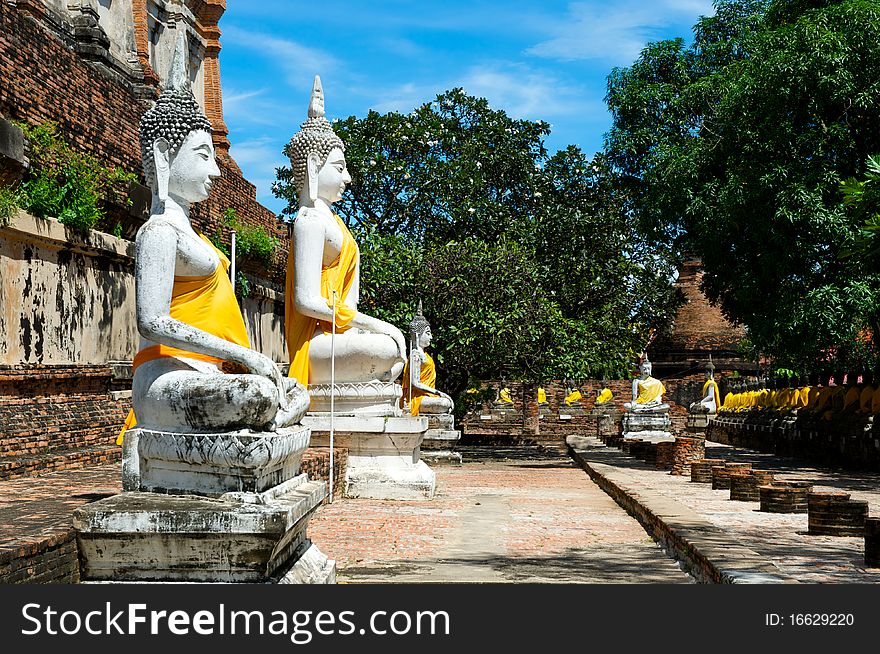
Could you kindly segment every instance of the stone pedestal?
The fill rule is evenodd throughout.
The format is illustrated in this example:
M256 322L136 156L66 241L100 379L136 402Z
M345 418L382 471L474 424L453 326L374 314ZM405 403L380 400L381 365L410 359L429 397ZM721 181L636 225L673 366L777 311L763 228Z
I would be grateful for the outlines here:
M424 414L423 417L427 418L428 427L421 444L421 459L432 464L443 464L460 465L462 461L461 454L452 450L461 437L461 432L454 429L454 417L450 414Z
M671 423L667 409L659 409L655 410L645 410L627 411L623 416L622 424L623 438L628 439L638 438L646 441L655 442L674 440L669 430Z
M214 498L191 495L172 495L144 492L127 492L86 505L74 511L74 524L83 561L82 578L87 581L145 581L287 583L335 583L335 562L328 560L306 536L308 519L327 494L325 482L309 482L306 475L300 475L263 493L231 493Z
M334 421L334 446L348 449L345 496L381 499L405 499L432 498L435 491L435 474L420 458L420 446L428 426L428 418L407 416L397 417L377 417L337 416ZM330 416L306 415L301 422L312 430L312 446L329 447Z
M196 434L169 433L137 428L126 432L123 448L123 493L76 509L73 518L82 559L83 581L236 582L267 583L335 583L335 562L326 558L306 536L307 521L328 493L325 482L310 482L305 474L299 474L300 460L310 441L309 428L300 425L268 433L243 430L228 433Z
M564 403L559 406L559 414L561 420L563 416L582 416L586 414L586 412L582 404L578 401L571 404L566 404Z
M141 429L137 430L140 485L138 490L165 493L191 493L208 496L218 495L231 491L261 492L292 478L298 473L302 454L309 445L309 428L298 425L268 433L262 433L243 430L237 432L208 434L178 434Z
M617 420L619 416L618 412L611 404L606 405L597 405L591 410L590 415L593 416L596 422L596 437L607 443L608 437L613 437L617 435Z
M362 416L368 417L381 416L399 416L403 413L400 408L402 396L402 388L398 383L390 382L369 381L371 382L354 382L338 383L334 385L333 410L335 415ZM309 388L310 401L309 414L315 416L330 415L331 384L311 384Z

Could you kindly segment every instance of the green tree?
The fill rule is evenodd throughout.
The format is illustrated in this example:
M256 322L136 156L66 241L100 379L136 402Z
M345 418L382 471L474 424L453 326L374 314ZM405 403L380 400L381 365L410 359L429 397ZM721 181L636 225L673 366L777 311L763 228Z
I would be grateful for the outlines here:
M618 174L626 208L648 233L678 251L690 250L701 256L705 268L704 289L732 320L745 324L753 347L789 367L810 368L834 356L846 362L860 346L865 327L878 324L878 282L844 252L851 250L862 225L841 206L840 179L863 173L868 155L880 149L880 111L876 103L880 65L880 6L876 1L844 0L839 2L735 1L719 1L717 16L698 22L693 46L686 48L681 41L651 44L632 67L611 74L607 99L615 121L605 151Z
M355 233L361 248L361 309L405 328L420 298L433 325L440 380L451 392L464 390L471 380L502 377L534 380L625 373L654 323L671 310L670 268L634 234L634 227L624 218L611 190L616 182L603 158L591 160L574 146L549 157L543 142L550 129L543 121L516 120L490 107L487 101L454 88L408 114L371 112L364 118L351 117L334 125L346 145L346 159L354 182L336 208ZM289 202L288 215L298 206L288 169L280 169L275 191Z

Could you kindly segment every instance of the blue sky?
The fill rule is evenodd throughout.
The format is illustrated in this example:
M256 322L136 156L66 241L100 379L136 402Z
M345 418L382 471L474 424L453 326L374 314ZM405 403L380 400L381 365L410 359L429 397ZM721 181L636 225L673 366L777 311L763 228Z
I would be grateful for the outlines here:
M248 179L257 186L258 200L278 213L284 206L270 194L275 168L286 163L281 150L305 118L313 75L322 75L328 119L365 115L369 110L406 112L457 85L471 94L488 98L491 106L518 118L546 120L553 128L546 144L550 153L573 143L589 154L599 150L611 121L604 102L607 75L613 67L630 65L646 42L679 36L691 41L692 27L700 15L714 14L711 0L522 1L458 0L369 0L231 0L220 23L222 48L220 56L225 120L230 130L231 152Z

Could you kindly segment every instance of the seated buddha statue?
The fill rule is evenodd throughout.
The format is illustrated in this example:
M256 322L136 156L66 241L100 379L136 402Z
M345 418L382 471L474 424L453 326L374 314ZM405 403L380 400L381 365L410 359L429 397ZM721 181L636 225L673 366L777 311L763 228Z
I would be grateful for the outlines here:
M537 401L539 405L544 405L548 404L546 392L542 386L537 389Z
M576 403L582 401L582 394L579 389L575 388L573 389L569 388L565 398L564 397L564 402L567 406L571 406Z
M132 411L125 425L177 433L216 433L248 428L268 432L298 422L308 406L308 394L295 380L285 379L272 359L250 348L249 340L228 274L229 260L190 223L190 206L208 198L213 181L221 174L215 160L210 124L192 94L186 66L188 55L184 34L177 42L167 88L140 121L140 138L145 176L152 191L151 215L137 232L135 261L136 323L142 340L133 364ZM234 365L234 375L224 372Z
M669 405L662 402L662 397L666 390L661 381L651 376L652 370L652 365L646 355L640 366L640 376L632 381L632 401L624 404L624 408L631 411L652 411L669 410Z
M420 300L416 314L410 324L410 331L412 350L404 371L403 386L403 399L409 402L411 416L430 414L451 414L455 404L450 396L436 389L436 367L433 359L425 349L431 344L432 334L430 325L422 313L422 304Z
M699 413L716 414L721 406L719 395L718 385L714 378L715 365L710 360L706 369L706 381L702 388L702 398L697 402L692 403L689 408L690 413Z
M345 146L325 117L324 94L320 79L316 75L306 120L287 146L295 188L299 194L299 209L294 219L286 276L286 338L291 364L288 374L308 386L331 383L331 350L335 364L335 381L347 383L379 381L392 382L400 376L406 362L406 347L402 333L394 326L358 310L360 278L359 248L345 223L331 208L341 197L351 180L344 155Z
M499 396L498 401L499 403L510 404L514 404L510 394L510 390L507 386L503 386L499 392Z
M603 387L597 391L597 395L595 403L597 405L605 405L609 403L613 397L612 391L608 388L606 384L603 384Z

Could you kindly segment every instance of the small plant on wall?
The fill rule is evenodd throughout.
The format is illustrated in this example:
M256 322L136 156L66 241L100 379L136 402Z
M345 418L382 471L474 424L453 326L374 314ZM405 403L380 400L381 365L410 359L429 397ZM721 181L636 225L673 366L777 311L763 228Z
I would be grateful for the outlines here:
M17 200L20 207L39 218L55 217L64 225L82 231L104 227L105 215L102 205L107 201L130 207L131 201L128 195L129 184L137 180L136 175L115 167L104 167L92 156L75 152L62 137L56 124L48 122L34 126L18 123L30 145L30 170L19 188Z
M269 234L265 227L248 225L240 219L234 208L227 208L224 213L223 224L227 231L236 230L236 258L238 262L250 261L259 262L268 268L271 264L274 252L279 244L279 240ZM218 228L209 239L227 256L231 256L230 248L223 242L223 232ZM243 273L238 271L236 275L236 286L240 291L242 296L247 297L250 292L250 283Z

